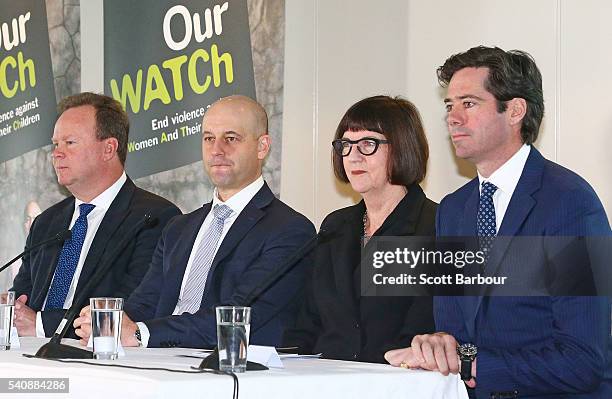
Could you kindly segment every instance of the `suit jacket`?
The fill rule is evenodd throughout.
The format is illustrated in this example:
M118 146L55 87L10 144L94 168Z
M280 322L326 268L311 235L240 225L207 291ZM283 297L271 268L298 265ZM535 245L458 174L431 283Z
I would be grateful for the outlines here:
M433 332L433 313L431 297L409 297L360 296L360 275L361 237L363 229L364 201L356 205L338 210L327 216L320 229L329 231L328 239L321 240L317 248L315 268L296 326L285 334L283 346L299 346L299 353L321 353L325 358L383 363L385 351L409 345L414 335ZM405 196L376 232L374 236L435 236L434 224L436 204L428 199L418 185L412 185Z
M477 344L477 386L474 392L478 398L489 398L491 393L517 391L519 397L536 397L601 398L612 398L612 386L610 382L610 364L606 365L608 340L610 336L610 310L607 299L602 297L586 297L533 296L525 297L482 296L478 297L436 297L433 302L437 330L449 332L461 343L468 342ZM591 186L576 174L545 159L533 146L499 229L498 236L610 236L610 227L603 207ZM479 197L478 179L476 178L442 200L438 209L436 227L439 236L476 236L476 219ZM492 273L504 269L504 262L511 254L507 247L512 239L503 239L499 248L494 244L485 272ZM537 246L530 250L530 256L542 257Z
M132 320L145 322L150 333L148 347L213 347L217 345L215 307L221 305L242 305L246 295L279 267L284 260L315 235L314 227L310 221L273 196L268 186L264 185L239 215L224 238L214 258L206 283L200 309L193 314L172 315L177 303L186 266L198 232L211 207L212 202L191 213L173 219L164 230L155 252L151 268L139 286L126 303L124 309ZM297 304L301 297L307 262L301 261L270 288L259 296L252 305L251 316L250 343L266 345L279 345L284 328L294 322Z
M139 188L128 178L108 209L97 231L85 260L76 289L74 299L81 295L85 284L100 266L109 262L113 264L112 269L90 293L88 297L128 297L141 281L149 267L154 248L163 228L170 218L181 213L175 205L163 198ZM13 283L13 289L17 296L24 294L28 296L27 305L35 311L41 311L55 271L62 245L52 244L35 250L23 258L23 263ZM75 205L75 197L69 197L49 208L36 218L31 227L27 242L27 246L41 242L64 230L69 228ZM143 218L146 213L158 221L150 227L142 229L117 257L113 259L109 258L131 228ZM63 317L65 309L42 310L42 319L46 336L52 336ZM80 303L81 307L88 305L88 299ZM69 334L75 338L74 329L70 329Z

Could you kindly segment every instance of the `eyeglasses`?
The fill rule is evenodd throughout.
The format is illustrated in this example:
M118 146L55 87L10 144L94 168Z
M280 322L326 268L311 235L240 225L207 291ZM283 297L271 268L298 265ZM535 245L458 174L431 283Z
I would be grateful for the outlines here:
M341 139L337 139L332 141L332 145L335 152L340 156L345 157L349 155L351 151L354 144L356 144L358 151L362 154L366 156L373 155L377 151L380 144L389 144L388 140L377 139L377 138L366 137L358 140Z

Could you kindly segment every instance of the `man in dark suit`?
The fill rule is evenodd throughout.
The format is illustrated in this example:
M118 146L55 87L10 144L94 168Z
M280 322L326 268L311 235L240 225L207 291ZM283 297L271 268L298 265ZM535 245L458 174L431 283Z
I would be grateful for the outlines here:
M111 270L88 296L110 296L127 298L138 285L148 269L154 248L162 229L171 217L180 214L178 208L165 199L136 187L124 172L129 128L128 118L120 103L109 97L92 93L82 93L63 99L59 106L60 114L53 133L53 163L59 182L71 192L72 196L52 206L37 217L31 226L27 241L27 247L41 242L66 229L71 229L73 235L62 244L53 244L37 249L25 256L12 288L18 297L15 308L15 323L20 336L49 336L54 333L65 312L82 293L85 285L97 269L112 262ZM148 214L152 217L153 223L136 232L120 253L111 258L132 228ZM87 304L85 299L79 306Z
M531 145L536 140L544 108L540 73L531 56L521 51L506 52L498 48L477 47L451 57L438 70L439 81L448 87L446 103L448 128L458 157L468 159L476 165L479 176L441 201L437 216L437 235L442 236L478 236L481 249L487 253L484 276L508 270L509 259L516 256L509 247L512 239L504 236L548 236L549 243L576 237L610 236L610 228L604 208L591 186L576 174L546 159ZM418 367L445 373L458 373L460 360L471 395L478 398L554 397L583 398L612 398L611 373L607 351L610 337L610 310L607 298L588 296L484 296L467 297L436 297L434 303L436 329L442 332L414 337L410 348L390 352L385 356L393 364L408 368ZM536 240L525 258L543 257ZM473 362L465 355L468 343L477 347L477 353ZM580 265L576 265L574 279L581 279Z
M276 198L262 178L262 165L270 149L270 138L267 132L267 116L263 107L253 100L243 96L231 96L218 101L209 108L204 117L202 150L205 169L215 186L212 202L189 214L173 219L164 230L154 254L151 269L125 305L121 340L124 346L171 347L213 347L217 344L215 305L243 305L245 296L274 271L301 246L314 236L314 226L305 218ZM293 324L306 274L306 262L302 261L259 296L251 306L251 342L266 345L279 345L284 328ZM86 341L90 336L89 313L87 307L74 322L78 334Z

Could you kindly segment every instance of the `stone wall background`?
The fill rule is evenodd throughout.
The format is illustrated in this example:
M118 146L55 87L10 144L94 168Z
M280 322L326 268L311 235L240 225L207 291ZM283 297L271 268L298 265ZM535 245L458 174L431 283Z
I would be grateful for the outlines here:
M282 139L282 124L285 6L285 0L247 0L248 6L257 99L266 109L270 118L269 129L273 140L272 151L264 166L264 177L277 197L280 192L280 174ZM24 207L29 201L36 200L43 210L71 194L58 184L51 164L50 145L0 164L0 266L22 250L27 236L24 227ZM80 0L46 0L50 45L56 100L80 91L81 83L80 38ZM137 185L167 198L175 203L185 212L193 211L203 204L211 200L213 188L205 174L201 161L186 166L136 180ZM0 275L0 291L9 288L20 263ZM44 132L50 140L53 132Z

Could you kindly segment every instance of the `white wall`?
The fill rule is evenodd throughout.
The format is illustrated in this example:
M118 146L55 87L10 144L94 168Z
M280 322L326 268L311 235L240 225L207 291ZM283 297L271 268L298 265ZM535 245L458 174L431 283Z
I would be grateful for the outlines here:
M286 38L281 197L292 206L302 212L318 225L326 214L339 207L349 205L357 198L347 185L336 183L331 166L331 142L338 122L349 106L362 98L381 93L395 94L406 85L406 62L405 51L407 35L406 22L409 4L404 1L393 1L393 7L379 7L368 1L310 1L286 0Z
M85 44L81 46L81 90L102 93L104 92L104 39L103 0L88 0L81 2L80 6L81 26L81 42Z
M434 70L450 55L480 44L525 50L533 55L543 75L546 112L537 146L545 156L579 173L592 184L602 200L610 217L612 213L612 161L608 153L612 148L612 109L604 98L612 87L612 52L607 50L612 29L605 21L612 18L612 4L605 0L516 0L512 3L486 0L444 1L408 0L383 0L375 3L365 0L286 0L286 46L284 124L281 197L318 224L329 211L350 204L356 198L349 188L334 181L330 159L330 144L336 125L347 108L361 98L376 94L403 95L415 103L421 112L430 144L430 158L428 176L423 186L429 197L437 201L467 181L475 172L471 166L454 158L444 123L443 91L438 85Z

